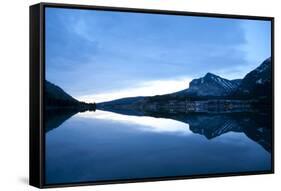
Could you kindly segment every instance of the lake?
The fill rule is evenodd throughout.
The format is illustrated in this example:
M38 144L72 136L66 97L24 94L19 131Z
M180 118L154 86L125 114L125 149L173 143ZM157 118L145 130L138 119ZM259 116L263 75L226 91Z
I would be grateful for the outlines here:
M96 110L95 112L71 113L64 115L58 115L54 118L47 119L45 138L45 162L46 184L74 183L92 181L162 177L169 176L182 176L203 174L266 171L271 169L271 120L266 116L241 114L233 115L209 115L205 114L195 115L177 115L141 116L127 115L106 111Z

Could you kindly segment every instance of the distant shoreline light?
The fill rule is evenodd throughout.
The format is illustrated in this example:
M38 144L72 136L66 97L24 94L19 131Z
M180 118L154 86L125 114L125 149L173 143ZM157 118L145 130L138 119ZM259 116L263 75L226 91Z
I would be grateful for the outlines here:
M144 96L148 96L161 95L175 92L180 91L189 87L189 83L192 79L184 77L179 79L173 80L160 80L148 81L137 84L135 87L121 89L103 93L96 94L92 94L76 97L79 101L102 103L100 102L110 101L122 98L129 97Z

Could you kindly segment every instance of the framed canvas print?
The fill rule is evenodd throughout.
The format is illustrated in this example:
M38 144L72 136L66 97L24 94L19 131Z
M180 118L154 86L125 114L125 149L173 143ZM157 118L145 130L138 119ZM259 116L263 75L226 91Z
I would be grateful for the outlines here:
M270 17L215 14L157 10L42 3L30 6L30 185L42 188L68 186L195 178L274 173L274 167L274 19Z

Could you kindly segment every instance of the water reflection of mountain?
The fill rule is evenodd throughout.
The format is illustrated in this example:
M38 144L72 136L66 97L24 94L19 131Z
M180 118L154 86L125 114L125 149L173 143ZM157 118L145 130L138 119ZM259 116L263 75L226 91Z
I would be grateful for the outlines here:
M222 114L198 113L181 114L169 113L155 113L140 112L128 110L109 110L112 112L128 115L158 117L171 119L183 122L189 124L189 128L193 133L200 134L204 136L209 140L229 132L239 132L243 133L251 139L259 144L266 150L269 152L271 152L272 119L269 113L226 113Z
M146 113L134 111L116 110L115 111L111 110L111 111L116 113L125 115L142 116L147 116L159 118L166 118L176 120L188 124L190 129L193 133L200 134L204 136L210 140L229 132L238 132L243 133L247 136L252 140L256 142L263 147L266 151L271 152L271 142L272 128L271 130L272 123L270 115L266 114L248 113L221 114L200 114L196 113L190 114L157 113ZM74 110L52 110L46 112L46 125L45 129L47 133L48 132L53 129L58 127L65 121L78 112Z
M259 144L266 150L271 153L271 136L272 132L271 127L271 119L269 115L263 114L240 113L238 114L200 114L180 116L173 116L170 118L189 124L190 130L194 133L204 135L208 139L212 139L226 133L231 132L242 132L251 139Z
M181 117L174 117L174 119L190 124L190 129L192 132L204 135L208 139L212 139L226 133L231 132L241 132L245 133L248 137L261 145L265 149L268 151L271 151L271 121L269 115L262 115L248 113L240 114L211 115L206 114Z
M45 132L48 132L58 127L62 124L68 119L77 113L78 111L70 109L53 109L51 110L46 110L45 113Z

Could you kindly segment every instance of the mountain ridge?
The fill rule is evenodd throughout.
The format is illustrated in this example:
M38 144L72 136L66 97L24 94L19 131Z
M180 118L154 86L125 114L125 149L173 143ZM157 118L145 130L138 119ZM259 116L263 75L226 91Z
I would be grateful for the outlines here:
M87 110L95 110L96 108L96 104L94 103L87 103L79 101L74 98L64 91L63 89L56 85L46 80L45 81L44 93L44 97L46 108L47 110L54 109L58 110L67 109L80 111Z
M221 77L211 73L209 72L204 75L206 76L196 79L192 80L189 85L189 87L186 91L187 95L202 96L225 96L231 94L239 86L241 81L240 79L230 80Z
M271 96L271 88L267 88L269 86L271 87L271 57L262 62L258 67L246 74L243 79L239 79L229 80L208 72L203 77L192 80L190 84L189 88L173 93L160 95L143 97L144 96L125 98L99 103L96 105L101 108L114 106L123 107L122 109L126 107L134 108L139 107L143 107L145 103L147 105L154 103L163 104L172 101L176 100L180 101L191 100L201 100L224 99L232 99L237 100L242 99L260 99L260 97L265 97L270 100ZM244 88L248 88L249 93L247 94L243 93ZM265 83L257 83L261 76L261 82L267 82ZM265 103L268 104L269 102Z
M252 95L267 96L268 91L270 94L272 91L272 87L271 80L272 82L271 75L272 71L271 62L271 57L269 57L269 58L263 61L261 65L260 65L255 69L248 73L242 80L240 85L237 90L236 94L241 96L254 96Z

